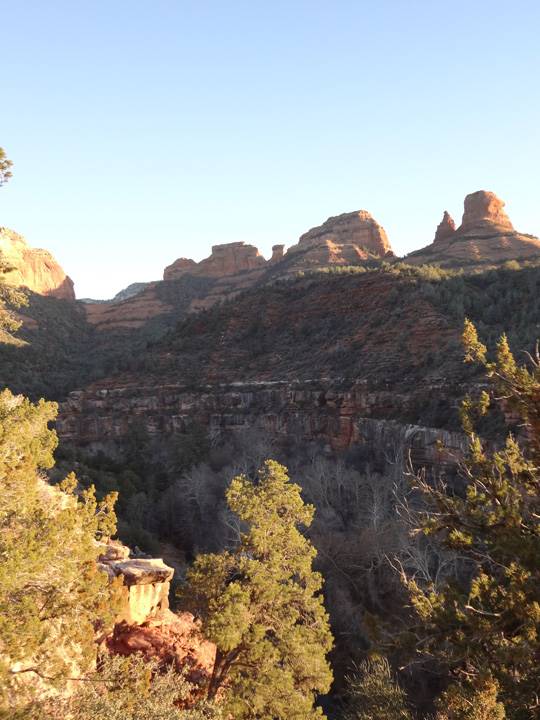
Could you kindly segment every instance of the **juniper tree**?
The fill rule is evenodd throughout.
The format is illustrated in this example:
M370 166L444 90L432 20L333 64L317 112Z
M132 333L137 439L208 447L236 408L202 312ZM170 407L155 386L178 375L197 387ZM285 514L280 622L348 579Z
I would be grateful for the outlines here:
M462 697L467 697L469 684L488 673L500 687L500 698L510 719L536 719L540 710L540 444L540 364L538 356L532 359L530 368L519 367L503 335L497 346L495 360L489 362L486 347L479 341L474 325L466 321L463 337L467 362L480 362L490 379L492 392L482 394L478 401L466 399L463 410L463 425L469 440L469 452L460 467L462 490L459 482L451 489L419 479L416 484L427 504L425 511L419 513L419 531L436 539L460 558L457 573L441 586L421 586L412 579L407 580L417 621L406 634L419 655L435 657L462 685ZM485 414L493 397L517 429L520 440L510 433L500 447L487 446L474 431L474 413Z
M95 631L108 617L113 609L111 590L106 574L99 571L96 563L99 547L96 540L110 536L115 528L114 495L97 502L92 488L76 496L76 478L70 474L57 490L40 478L39 471L53 465L53 452L57 443L56 435L47 425L56 418L56 405L42 400L35 404L4 389L0 394L0 608L0 717L13 704L31 703L40 685L62 685L68 677L85 670L95 657Z
M11 178L12 174L10 169L13 165L12 161L7 158L5 151L1 146L0 149L0 187Z
M320 708L315 707L316 695L329 692L332 676L326 657L333 643L321 594L322 578L311 566L317 552L299 528L308 528L313 518L314 508L303 503L300 493L300 487L290 482L285 467L268 459L260 469L255 483L243 475L234 478L227 492L228 507L239 519L242 530L237 548L218 554L207 554L197 558L187 577L187 585L182 594L189 606L202 620L202 632L218 647L207 696L223 695L226 710L237 720L306 720L323 716Z

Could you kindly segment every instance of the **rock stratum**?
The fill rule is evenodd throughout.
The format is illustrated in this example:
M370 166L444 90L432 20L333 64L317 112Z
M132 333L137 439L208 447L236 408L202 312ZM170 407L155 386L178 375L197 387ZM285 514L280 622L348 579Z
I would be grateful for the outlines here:
M6 282L15 286L22 286L38 294L69 300L75 300L75 295L73 282L49 251L30 247L22 236L7 228L1 227L0 232L0 254L14 270L5 275Z
M522 260L540 257L540 239L532 235L517 232L504 209L505 203L492 192L481 190L465 196L464 209L461 225L456 228L453 220L446 210L438 227L432 244L406 256L406 262L416 264L426 264L433 263L445 267L466 267L472 265L501 263L510 260Z

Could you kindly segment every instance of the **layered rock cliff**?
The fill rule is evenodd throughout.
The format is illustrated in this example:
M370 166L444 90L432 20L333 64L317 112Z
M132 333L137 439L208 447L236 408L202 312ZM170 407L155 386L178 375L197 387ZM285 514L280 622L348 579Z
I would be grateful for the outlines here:
M481 190L465 196L464 211L461 225L457 229L450 215L446 211L437 231L433 244L407 255L406 262L416 264L434 263L445 267L466 267L472 265L495 264L510 260L520 260L540 258L540 239L531 235L519 233L514 228L504 209L505 203L492 192Z
M186 274L217 278L234 275L264 266L267 262L255 246L240 242L212 246L212 255L198 263L186 258L180 258L171 265L165 268L163 278L165 280L174 280Z
M36 293L69 300L75 300L73 281L69 278L50 252L42 249L31 248L22 236L7 228L0 228L0 253L13 269L5 278L7 282L16 286L23 286Z

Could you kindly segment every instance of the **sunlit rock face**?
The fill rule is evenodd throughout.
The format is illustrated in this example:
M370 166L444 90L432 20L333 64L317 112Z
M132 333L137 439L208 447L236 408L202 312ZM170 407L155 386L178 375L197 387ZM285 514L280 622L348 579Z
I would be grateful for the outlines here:
M484 228L491 232L495 230L514 232L514 228L509 218L504 210L505 203L492 192L482 190L467 195L464 202L464 212L461 225L457 230L455 234L460 235L472 230L479 230Z
M447 211L444 211L443 217L440 223L437 228L434 240L432 241L435 243L443 241L453 236L455 232L456 227L455 223L453 219Z
M353 248L361 249L382 257L393 252L384 229L367 211L361 210L329 218L320 226L313 228L301 236L297 247L299 250L332 244L336 246L342 246L344 252L354 252Z
M211 255L198 263L186 258L179 259L164 269L164 280L174 280L186 274L218 278L237 274L245 271L252 270L265 265L266 261L255 246L241 242L213 245Z
M130 549L119 543L108 543L99 558L99 568L107 573L111 579L118 577L122 579L120 610L116 618L115 623L141 624L167 610L169 606L168 601L171 580L174 573L173 569L165 564L162 559L130 558Z
M0 255L14 269L5 275L6 282L12 285L25 287L36 293L69 300L75 300L73 283L55 259L51 253L43 249L31 248L22 236L7 228L0 227Z
M510 260L526 260L540 257L540 241L537 237L516 231L504 209L505 203L492 192L482 190L466 195L461 226L456 228L451 216L446 211L437 229L433 243L408 255L405 262L416 264L437 264L443 267L462 267L500 263Z

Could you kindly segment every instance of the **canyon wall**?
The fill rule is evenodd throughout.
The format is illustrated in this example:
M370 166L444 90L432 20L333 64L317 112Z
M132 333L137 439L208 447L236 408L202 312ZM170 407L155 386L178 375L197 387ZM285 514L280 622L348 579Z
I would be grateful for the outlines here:
M22 236L6 228L0 227L0 254L13 270L5 275L6 282L15 286L23 286L36 293L69 300L75 300L73 281L69 278L50 252L42 249L31 248Z

